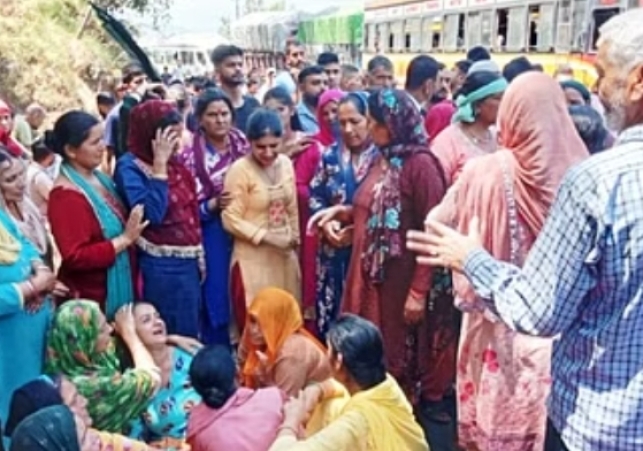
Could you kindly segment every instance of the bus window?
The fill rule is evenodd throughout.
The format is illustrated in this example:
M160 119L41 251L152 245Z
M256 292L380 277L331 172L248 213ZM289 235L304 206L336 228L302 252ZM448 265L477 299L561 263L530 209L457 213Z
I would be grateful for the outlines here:
M405 26L405 51L418 52L421 50L422 30L421 28L422 20L423 19L417 18L406 19Z
M482 36L481 21L480 12L474 12L468 14L466 27L466 41L465 45L469 48L473 47L477 45L483 45L482 40Z
M492 10L485 10L480 13L481 29L481 39L480 44L487 47L492 47Z
M387 53L390 51L391 47L390 48L389 23L379 23L378 26L378 34L377 32L379 48L377 50L378 52Z
M591 45L591 49L595 51L597 50L597 43L599 36L600 32L600 28L610 19L621 12L620 8L617 7L613 8L604 8L598 9L593 11L592 16L592 29L593 29Z
M536 49L541 52L552 52L554 45L554 32L556 29L556 3L548 3L540 5L539 12L539 18L537 27L538 37L536 45Z
M555 33L556 34L555 41L555 48L558 53L566 53L571 49L572 39L571 33L572 13L572 7L571 0L561 0L558 9L558 18Z
M466 21L466 15L463 13L458 15L458 38L457 42L459 50L464 50L466 43L465 44Z
M433 49L441 49L442 45L442 39L443 23L444 17L434 17L430 32L431 38L431 45Z
M506 49L509 51L524 51L526 38L527 6L517 6L509 9L508 33L506 44Z
M496 12L496 21L497 25L496 34L496 48L501 51L505 49L506 47L508 33L509 15L509 9L497 9Z
M428 51L434 48L432 44L432 35L433 17L425 17L420 20L422 21L421 28L421 51Z
M366 41L366 48L367 52L371 53L375 52L376 25L374 24L368 24L366 30L367 28Z
M459 24L460 14L451 14L446 16L445 17L445 22L443 42L443 47L445 51L456 51L459 47L458 43L459 33Z
M529 8L528 18L529 28L529 37L528 42L530 51L536 50L538 43L539 36L540 30L539 24L540 20L540 5L530 5Z
M402 51L404 47L404 21L398 19L398 21L391 23L390 29L389 42L390 46L393 51L398 52Z
M587 16L588 0L573 0L572 21L572 51L581 51L586 50L586 46L588 42L588 29Z

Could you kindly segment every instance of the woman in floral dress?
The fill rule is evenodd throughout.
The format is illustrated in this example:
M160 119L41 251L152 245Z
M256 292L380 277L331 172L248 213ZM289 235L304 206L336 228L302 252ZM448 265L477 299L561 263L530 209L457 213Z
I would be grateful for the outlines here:
M338 109L338 119L342 141L333 144L324 151L321 163L311 183L311 192L310 205L312 214L334 205L351 205L356 190L367 174L377 154L377 149L370 138L367 113L367 95L362 93L350 93L340 101ZM316 320L318 334L323 338L339 313L347 270L350 259L352 235L350 226L345 229L345 240L334 240L330 231L333 227L342 226L338 223L329 223L320 233L321 242L317 254Z

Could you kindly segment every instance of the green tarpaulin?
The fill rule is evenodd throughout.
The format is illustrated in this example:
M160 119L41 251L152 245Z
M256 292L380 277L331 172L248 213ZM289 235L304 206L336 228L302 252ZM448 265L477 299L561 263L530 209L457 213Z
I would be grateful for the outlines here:
M364 16L363 11L352 10L341 10L312 19L304 21L299 24L298 37L304 44L323 44L336 45L341 44L358 45L362 43L362 37L364 21Z

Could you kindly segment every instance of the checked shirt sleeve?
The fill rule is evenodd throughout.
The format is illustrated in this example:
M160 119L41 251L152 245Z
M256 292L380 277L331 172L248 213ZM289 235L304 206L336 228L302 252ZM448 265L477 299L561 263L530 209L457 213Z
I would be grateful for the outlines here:
M600 254L596 249L597 227L586 199L592 190L592 178L571 172L567 174L560 188L547 220L522 269L508 263L497 261L484 250L478 250L469 255L465 263L465 273L470 280L477 294L484 299L490 309L500 317L511 328L522 333L539 336L554 336L566 330L578 316L578 312L586 295L596 285L595 266Z

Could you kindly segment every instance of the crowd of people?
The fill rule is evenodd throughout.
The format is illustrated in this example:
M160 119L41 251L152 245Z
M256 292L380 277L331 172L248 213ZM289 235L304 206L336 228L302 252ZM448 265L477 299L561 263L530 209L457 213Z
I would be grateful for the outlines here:
M297 41L288 42L285 70L259 82L245 71L243 49L224 44L213 51L214 77L206 82L153 84L135 63L123 70L121 98L104 93L97 96L98 115L75 109L59 116L51 130L41 131L48 112L34 103L21 115L0 101L0 423L6 450L81 451L107 450L372 451L476 450L493 451L638 450L643 444L643 394L640 364L642 219L643 9L634 9L609 20L600 31L596 87L592 91L574 79L572 69L563 66L552 76L522 56L500 69L482 46L471 49L467 59L448 69L429 54L416 57L409 65L403 89L397 88L389 58L374 56L364 72L325 52L312 64Z

